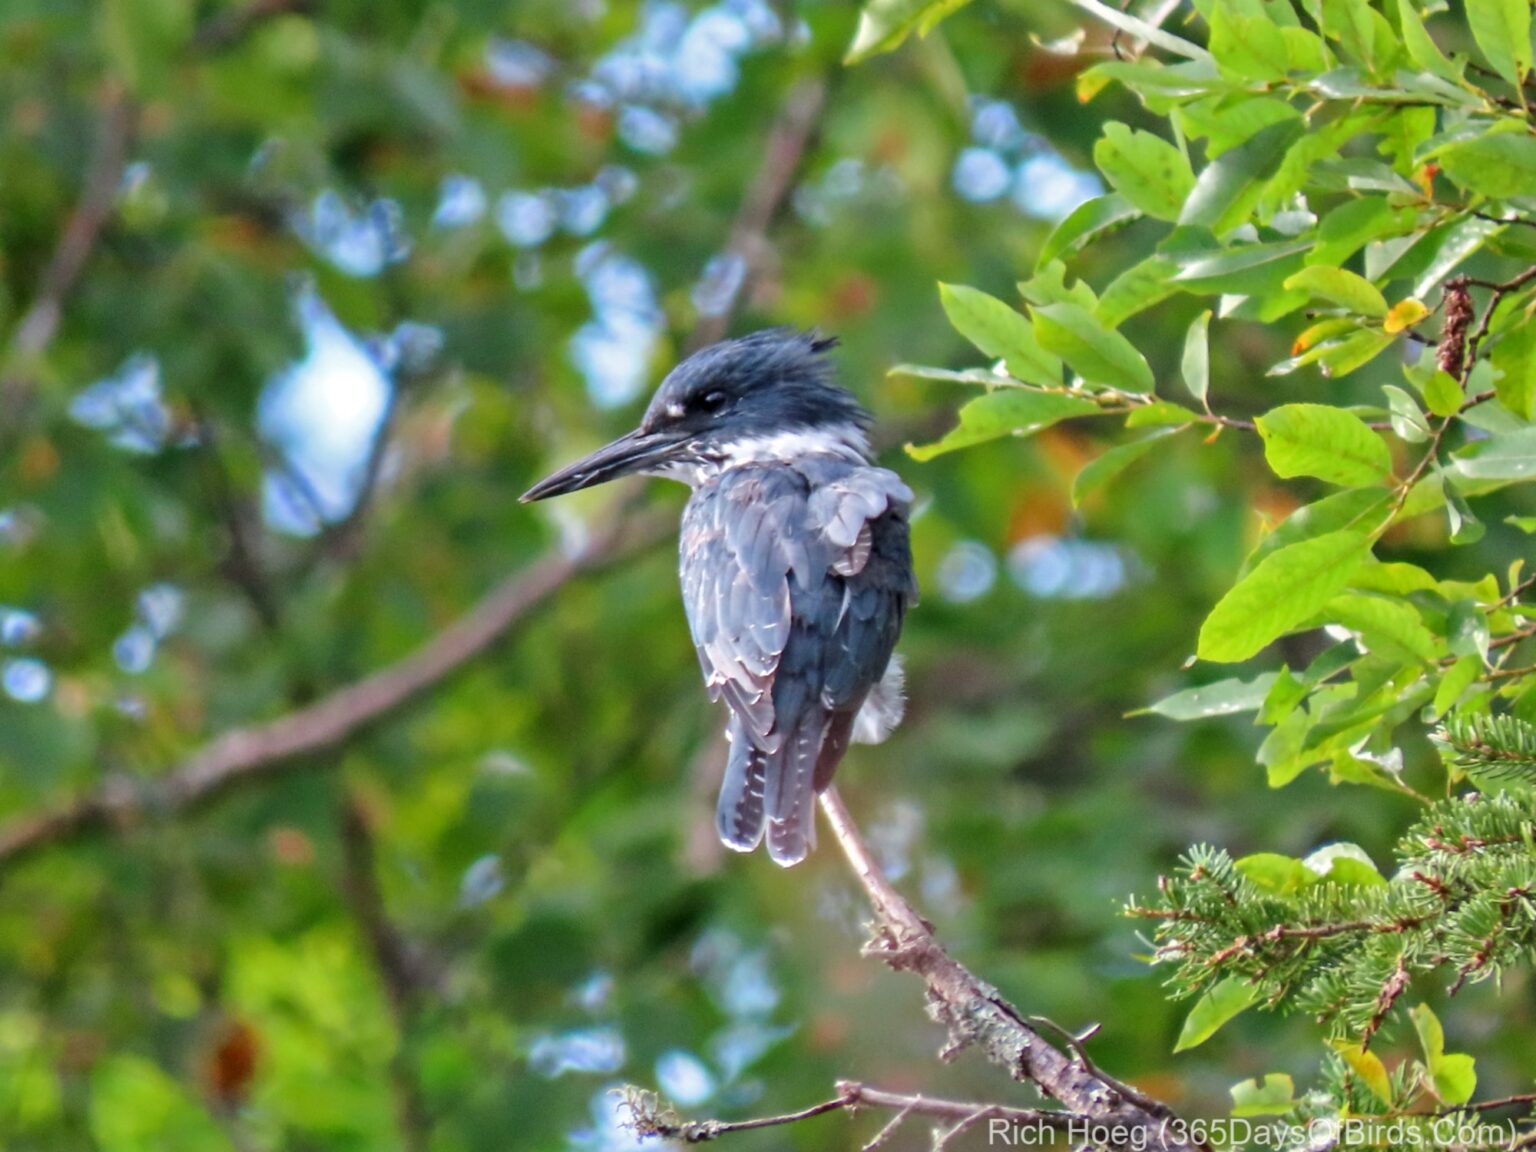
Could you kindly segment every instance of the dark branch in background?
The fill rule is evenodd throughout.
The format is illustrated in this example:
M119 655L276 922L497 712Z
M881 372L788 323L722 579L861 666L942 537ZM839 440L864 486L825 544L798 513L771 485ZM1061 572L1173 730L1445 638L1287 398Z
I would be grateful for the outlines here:
M210 742L167 775L156 779L113 781L69 804L21 818L0 829L0 865L7 865L44 847L94 831L122 828L150 815L161 819L193 810L236 787L266 778L307 756L335 748L421 696L505 637L573 577L607 568L620 559L663 538L666 527L660 516L622 517L599 532L591 544L576 556L550 553L496 587L464 615L402 659L309 705L262 724L235 729Z
M367 813L356 796L345 788L340 801L339 827L343 858L342 890L348 908L366 940L367 947L384 987L399 1042L390 1064L390 1078L398 1115L398 1126L407 1152L427 1152L430 1142L431 1120L407 1057L407 1040L413 1008L420 994L436 983L424 955L395 928L388 918L383 895L378 885L375 841Z
M33 388L31 377L36 362L52 342L58 330L66 300L76 287L109 217L122 179L138 109L120 83L112 81L104 87L96 141L85 174L79 200L66 222L55 249L40 278L35 297L13 331L7 350L4 379L0 381L0 428L19 428L21 415Z
M281 615L277 596L260 558L258 513L250 500L242 499L222 451L222 436L213 420L201 404L194 401L192 407L198 442L203 451L211 481L212 497L228 537L227 551L219 560L219 572L243 594L267 635L274 636L281 631Z
M744 261L744 278L729 306L718 314L700 317L685 347L692 351L723 338L737 304L748 298L761 276L771 249L766 236L769 226L787 200L793 181L816 129L827 94L827 82L819 77L802 81L789 91L776 124L771 130L759 169L736 216L725 251L727 255Z

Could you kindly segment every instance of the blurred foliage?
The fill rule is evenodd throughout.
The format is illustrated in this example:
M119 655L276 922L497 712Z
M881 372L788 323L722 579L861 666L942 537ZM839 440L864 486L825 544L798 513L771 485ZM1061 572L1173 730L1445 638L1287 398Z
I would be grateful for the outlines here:
M1479 1097L1526 1090L1536 1034L1525 968L1464 988L1441 1017L1389 1018L1367 1051L1327 1049L1307 1022L1246 1011L1174 1057L1188 1008L1169 1002L1119 905L1195 842L1298 860L1341 840L1382 862L1445 777L1422 717L1494 708L1534 722L1518 675L1522 605L1506 593L1536 508L1514 471L1531 414L1520 288L1449 383L1399 350L1446 319L1440 286L1457 270L1502 283L1530 264L1521 201L1528 64L1504 4L1418 28L1413 4L1195 4L1163 33L1199 53L1114 60L1110 30L1066 3L927 6L822 3L7 1L0 9L0 322L10 341L0 376L0 818L16 819L92 787L162 778L218 733L283 714L408 653L546 550L577 546L617 493L528 510L514 496L553 465L625 429L702 315L836 331L843 376L875 409L882 443L934 443L961 401L968 451L893 462L920 494L914 542L926 599L907 624L910 718L890 744L849 757L843 790L889 867L960 956L1022 1006L1074 1028L1102 1020L1095 1058L1191 1115L1243 1108L1290 1106L1280 1083L1319 1084L1328 1108L1395 1068L1391 1102L1457 1095L1472 1050ZM623 1147L609 1087L651 1082L684 1111L728 1116L791 1109L825 1097L835 1078L984 1099L1002 1091L981 1061L940 1066L913 986L858 958L860 898L831 851L790 872L719 852L708 819L721 753L679 608L668 547L571 584L508 641L369 733L197 812L55 845L0 875L0 1140L7 1149ZM830 86L818 132L745 291L727 241L786 95L818 77ZM737 1144L841 1149L857 1136L835 1115ZM1257 659L1237 686L1188 655ZM857 34L901 49L843 66ZM971 341L1026 387L976 371ZM944 381L886 374L896 364L944 365ZM91 242L76 280L60 274L80 236ZM82 215L102 188L99 235Z

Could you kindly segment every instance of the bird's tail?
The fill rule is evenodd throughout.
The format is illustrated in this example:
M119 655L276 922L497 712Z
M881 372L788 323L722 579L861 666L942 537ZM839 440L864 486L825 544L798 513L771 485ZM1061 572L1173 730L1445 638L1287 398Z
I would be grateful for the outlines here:
M815 819L816 771L827 729L827 715L819 708L809 708L803 712L793 732L789 733L775 756L767 764L766 799L768 820L767 837L769 855L779 865L789 867L803 860L815 846Z
M774 751L768 752L756 747L735 716L727 732L730 748L717 808L717 829L722 842L733 851L752 852L766 837L770 858L786 868L803 860L815 845L815 795L818 788L818 763L825 758L824 738L828 736L826 715L813 709ZM833 756L837 759L846 747L846 729Z
M744 852L752 851L763 839L765 820L765 784L769 755L754 746L740 720L733 715L727 730L729 753L717 809L717 829L722 842L731 849Z

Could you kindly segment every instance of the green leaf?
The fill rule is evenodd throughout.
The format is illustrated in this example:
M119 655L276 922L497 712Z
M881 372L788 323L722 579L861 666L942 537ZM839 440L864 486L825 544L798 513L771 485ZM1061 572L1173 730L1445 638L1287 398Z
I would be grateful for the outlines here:
M1536 324L1527 321L1517 324L1500 338L1493 348L1490 357L1497 376L1495 384L1496 394L1500 403L1513 414L1528 421L1536 416Z
M913 32L924 35L948 15L966 5L970 0L867 0L861 11L853 40L844 58L844 64L855 64L873 55L891 51L900 46Z
M1103 452L1079 471L1072 484L1071 499L1074 507L1078 506L1091 494L1101 488L1142 457L1160 440L1174 433L1177 429L1169 428L1158 430L1143 438L1115 446Z
M1113 193L1089 199L1081 204L1056 226L1042 247L1036 263L1037 268L1077 250L1092 239L1110 232L1141 217L1143 213L1123 196Z
M1519 89L1532 64L1531 25L1531 0L1466 0L1466 15L1475 41L1492 67L1509 83Z
M1284 121L1265 128L1245 143L1224 153L1203 170L1176 217L1179 224L1204 226L1222 236L1246 221L1262 193L1262 183L1274 174L1284 160L1286 151L1303 133L1300 121Z
M1367 648L1372 652L1388 650L1411 661L1431 662L1441 654L1441 649L1434 635L1423 623L1418 613L1404 601L1360 593L1345 593L1330 601L1323 610L1331 621L1361 635Z
M1461 78L1460 70L1447 59L1431 37L1418 13L1415 0L1396 0L1402 37L1410 59L1422 69L1449 82L1459 82Z
M1262 1078L1247 1080L1232 1086L1229 1091L1232 1099L1231 1115L1236 1118L1270 1115L1282 1115L1290 1111L1295 1105L1294 1097L1295 1089L1292 1077L1283 1073L1267 1073Z
M1009 386L1010 379L990 370L977 368L961 370L954 370L904 363L893 366L887 370L887 376L900 376L971 385L980 385L988 388Z
M1090 311L1096 308L1098 301L1092 289L1084 280L1077 279L1069 287L1066 282L1067 267L1058 260L1044 264L1037 269L1034 276L1018 283L1018 291L1028 303L1037 307L1058 303L1071 303Z
M1148 404L1137 406L1127 416L1125 426L1130 429L1146 427L1184 427L1199 420L1199 414L1181 405L1164 401L1155 401Z
M1028 319L1018 311L1001 301L972 287L940 283L939 287L942 306L955 329L987 356L1004 360L1010 374L1020 380L1046 387L1060 386L1061 381L1061 362L1042 348Z
M1336 842L1324 846L1309 854L1303 861L1304 867L1316 877L1314 883L1348 884L1371 887L1385 886L1387 882L1366 852L1357 845L1349 842Z
M1291 276L1284 283L1285 289L1302 291L1329 300L1357 313L1378 318L1387 316L1388 305L1380 289L1359 275L1341 268L1322 265L1311 265Z
M1309 690L1308 684L1295 676L1283 665L1259 712L1258 723L1276 726L1287 718L1306 696Z
M1443 228L1435 229L1424 237L1422 245L1414 244L1415 257L1423 249L1422 270L1412 273L1395 269L1394 275L1416 275L1411 295L1422 299L1427 298L1458 265L1482 248L1487 241L1505 228L1504 224L1480 218L1463 218ZM1372 275L1368 267L1366 275Z
M1132 129L1123 123L1111 122L1105 126L1104 135L1094 146L1094 162L1116 191L1139 210L1155 218L1170 221L1176 220L1195 183L1189 161L1177 147L1151 133Z
M1243 977L1231 976L1222 980L1201 996L1186 1018L1173 1050L1177 1053L1196 1047L1205 1042L1224 1025L1256 1002L1259 991Z
M1427 1005L1421 1004L1410 1009L1408 1014L1412 1022L1425 1058L1425 1066L1430 1075L1436 1096L1445 1104L1452 1107L1464 1104L1471 1100L1476 1088L1475 1060L1470 1055L1445 1053L1443 1029L1437 1017Z
M1155 380L1145 359L1123 335L1104 326L1087 310L1075 304L1062 302L1034 308L1035 333L1046 350L1059 356L1086 381L1128 392L1140 393L1151 392L1155 386Z
M1265 673L1248 680L1233 678L1179 691L1132 715L1154 713L1177 721L1190 721L1257 710L1264 702L1276 680L1276 673Z
M1286 41L1279 27L1265 15L1242 15L1233 4L1221 2L1210 15L1210 48L1221 70L1243 79L1266 81L1277 81L1286 78L1290 65Z
M1391 493L1387 488L1377 486L1339 491L1294 511L1260 542L1246 561L1245 570L1249 570L1265 557L1282 548L1302 540L1345 529L1357 529L1364 532L1376 522L1378 511L1386 511Z
M1436 691L1432 707L1436 718L1443 717L1453 709L1467 689L1480 677L1483 666L1482 658L1475 656L1462 656L1442 676Z
M1181 374L1186 387L1194 398L1204 404L1207 397L1209 385L1209 362L1208 329L1212 313L1208 310L1199 315L1192 323L1186 334L1181 364Z
M1323 216L1318 227L1318 243L1306 259L1309 264L1336 266L1347 260L1368 243L1402 230L1402 214L1391 206L1385 196L1364 196L1346 202Z
M1246 96L1235 101L1225 92L1180 104L1172 113L1174 123L1187 138L1207 140L1207 159L1213 159L1250 139L1261 130L1273 124L1298 118L1300 113L1285 101L1275 98Z
M1536 478L1536 428L1527 428L1476 442L1456 452L1450 470L1453 475L1474 480L1516 481Z
M1191 291L1204 294L1230 294L1253 295L1279 289L1284 279L1300 268L1310 242L1293 240L1274 243L1251 244L1229 249L1184 254L1178 258L1182 268L1173 278Z
M1179 292L1181 287L1171 279L1178 265L1166 256L1154 254L1145 258L1124 271L1106 286L1097 306L1092 311L1107 327L1116 327L1132 316Z
M1292 544L1272 552L1225 594L1202 625L1196 652L1202 659L1227 663L1247 660L1280 636L1306 623L1346 586L1354 571L1370 553L1370 539L1360 531L1342 530Z
M1316 874L1308 870L1301 860L1280 854L1265 852L1242 857L1234 862L1235 869L1251 882L1268 893L1281 896L1289 896L1317 880Z
M1375 33L1370 5L1364 0L1321 0L1322 28L1325 36L1338 42L1340 47L1349 59L1368 65L1373 62Z
M1011 435L1027 435L1065 419L1098 413L1102 410L1092 400L1068 394L1038 392L1020 389L1003 389L980 397L965 404L959 411L960 424L936 443L921 446L907 445L907 451L915 460L926 461L945 453Z
M1344 486L1375 485L1391 475L1391 455L1383 439L1352 413L1331 406L1315 404L1292 404L1273 409L1255 421L1264 443L1266 458L1275 474L1283 478L1310 476Z
M1395 434L1408 443L1417 444L1426 442L1432 436L1429 424L1418 404L1406 391L1394 385L1384 385L1383 390L1388 398L1391 424Z
M1330 345L1323 349L1317 360L1324 375L1331 378L1347 375L1372 360L1396 342L1395 336L1373 329L1366 329L1357 332L1339 343Z
M1486 133L1454 144L1437 153L1437 160L1450 179L1467 190L1494 198L1505 198L1536 195L1536 137L1522 129ZM1527 0L1514 0L1523 4Z
M1460 410L1464 401L1463 389L1459 381L1443 370L1438 368L1422 382L1421 390L1426 404L1435 415L1446 418L1456 415Z
M1478 542L1485 534L1486 528L1472 512L1464 497L1451 486L1446 484L1444 490L1451 542L1457 545L1469 545Z

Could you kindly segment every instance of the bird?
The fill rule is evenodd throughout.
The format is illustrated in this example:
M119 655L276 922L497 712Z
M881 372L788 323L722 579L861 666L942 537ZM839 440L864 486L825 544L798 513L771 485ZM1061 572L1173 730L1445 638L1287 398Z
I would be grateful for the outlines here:
M664 377L636 429L547 477L520 497L526 504L637 474L680 480L691 488L679 530L680 578L685 611L709 696L726 704L728 752L716 813L716 829L726 847L747 853L766 841L769 857L782 867L797 864L815 847L815 797L829 785L851 742L878 743L900 722L904 709L903 669L894 651L908 609L919 596L910 547L911 490L896 473L875 464L867 435L872 417L836 379L830 355L837 338L774 327L709 345L682 360Z

